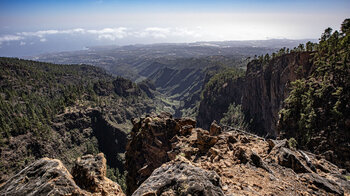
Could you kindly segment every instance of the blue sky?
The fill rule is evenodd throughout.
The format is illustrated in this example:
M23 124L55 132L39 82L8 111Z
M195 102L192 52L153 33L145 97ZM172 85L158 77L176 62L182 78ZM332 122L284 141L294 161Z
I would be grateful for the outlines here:
M325 28L331 27L337 30L343 20L350 17L350 0L344 0L257 0L248 0L242 1L232 0L126 0L5 0L0 0L0 57L6 49L20 47L25 49L29 45L51 44L56 43L58 39L68 43L67 49L78 49L88 45L116 44L121 45L137 43L182 42L207 41L240 40L246 40L278 38L300 39L309 38L318 38ZM76 43L75 48L71 42ZM79 40L79 44L73 41Z

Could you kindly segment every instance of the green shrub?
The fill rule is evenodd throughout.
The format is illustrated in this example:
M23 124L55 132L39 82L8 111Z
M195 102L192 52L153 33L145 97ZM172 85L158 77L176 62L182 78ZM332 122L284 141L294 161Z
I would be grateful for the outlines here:
M240 105L236 105L233 103L229 105L228 110L220 121L220 123L240 129L245 130L247 129L248 125L245 121L245 116L242 110L242 106Z
M292 139L291 137L288 141L288 144L289 148L296 149L297 148L297 144L298 144L296 140L294 140L296 139L292 137Z

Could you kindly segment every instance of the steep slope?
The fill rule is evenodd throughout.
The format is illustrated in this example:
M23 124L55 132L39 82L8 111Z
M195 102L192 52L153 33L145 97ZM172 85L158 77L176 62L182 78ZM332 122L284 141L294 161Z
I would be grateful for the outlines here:
M228 67L244 68L245 61L242 56L236 55L238 56L214 56L198 58L178 59L175 60L159 61L163 63L160 68L147 77L154 82L154 84L158 91L168 97L170 97L174 100L179 101L179 104L176 109L174 115L179 117L182 116L195 116L197 112L200 99L200 94L206 78L210 75Z
M241 104L246 117L247 121L251 122L251 130L262 135L268 134L273 136L277 136L276 124L278 120L278 113L282 106L283 101L288 95L290 91L289 87L289 83L294 80L308 76L311 69L311 64L309 61L311 57L309 52L293 53L275 58L267 63L254 60L248 63L245 76L238 78L236 73L232 73L231 76L222 77L219 75L211 79L210 83L207 84L203 91L203 98L200 105L197 119L200 126L208 128L210 124L205 124L213 120L220 121L226 111L231 103Z
M246 73L244 77L233 79L235 75L227 79L218 77L211 80L215 85L210 86L209 82L204 89L197 119L200 126L209 127L208 122L215 120L220 121L231 104L240 105L246 121L250 126L250 131L265 136L286 138L295 140L299 148L309 150L320 155L338 165L350 169L349 133L350 127L350 111L349 100L350 84L348 76L350 72L349 65L349 18L342 25L341 32L336 31L332 34L332 29L326 29L318 44L308 43L292 50L281 49L278 54L261 56L253 60L248 64Z
M196 190L206 195L206 186L213 186L216 194L223 190L225 195L325 195L342 195L350 193L350 183L344 176L344 171L327 161L311 153L295 149L288 144L287 140L266 140L257 136L238 130L224 130L214 123L208 131L195 127L196 121L186 118L174 119L169 115L163 114L156 116L149 116L138 121L134 120L134 125L129 143L127 147L126 160L128 190L127 194L131 195L136 189L135 195L140 195L181 192L185 193ZM182 183L192 178L194 180L186 186L182 187ZM197 178L189 176L194 170L198 171ZM202 174L210 171L207 175L211 180L205 178ZM176 175L175 171L183 172L183 175Z
M59 65L9 58L0 58L0 115L1 119L0 130L0 153L1 159L0 170L1 182L3 182L26 165L42 157L60 158L69 169L77 157L87 153L104 152L107 156L107 162L109 166L123 170L121 156L125 149L127 130L133 125L127 120L147 112L155 111L154 103L140 87L130 81L122 78L115 78L107 74L99 68L85 65Z
M214 75L206 75L205 86L203 90L201 95L201 99L197 116L197 122L199 126L208 129L211 121L215 120L219 121L223 118L223 114L228 111L227 110L230 104L234 102L237 103L241 103L242 99L243 91L247 89L244 88L244 79L240 77L243 75L243 71L232 68L234 69L224 70L219 72Z

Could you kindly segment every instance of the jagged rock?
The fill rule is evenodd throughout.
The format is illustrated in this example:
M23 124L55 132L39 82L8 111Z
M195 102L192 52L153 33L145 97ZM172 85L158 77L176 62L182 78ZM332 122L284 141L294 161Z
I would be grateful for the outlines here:
M149 116L135 124L131 134L131 139L127 145L126 158L125 166L128 172L126 179L127 187L128 187L127 194L130 195L136 190L139 185L151 175L152 171L160 166L164 163L171 160L167 152L171 150L171 144L170 140L180 131L180 125L175 120L171 118L171 115L162 114L157 116Z
M300 177L302 181L306 181L310 184L312 184L316 186L318 188L323 189L328 192L331 193L338 195L344 195L344 192L342 188L338 184L333 181L322 177L314 173L308 173L304 174L301 174ZM316 193L317 195L321 194L316 189Z
M103 154L101 153L95 156L91 155L86 155L82 157L77 159L76 163L72 170L72 173L74 180L79 187L92 193L97 192L112 194L118 194L114 192L121 189L120 187L106 177L106 160Z
M0 187L0 195L7 195L11 196L20 195L60 195L66 195L70 193L81 193L80 189L75 183L71 175L68 171L59 160L46 158L42 158L28 166L23 170L8 180L4 185Z
M210 128L210 135L213 136L218 135L222 132L222 128L218 125L216 121L214 120L211 125Z
M182 126L187 126L185 125L189 126L192 126L194 129L196 126L196 122L195 120L191 118L185 117L186 118L182 118L178 120L179 125Z
M167 180L168 176L176 176L176 172L170 172L162 175L158 174L150 181L145 181L159 167L165 170L162 164L166 163L167 167L172 168L176 161L180 157L186 158L191 165L209 171L215 171L220 178L224 195L336 195L340 193L350 194L350 183L343 177L339 168L329 162L310 153L288 148L288 140L269 140L238 130L226 131L212 137L208 131L198 128L189 128L185 136L181 132L188 126L180 126L180 119L164 118L154 116L140 122L142 128L130 138L128 149L126 155L128 176L127 181L132 182L135 191L143 182L148 185L142 185L135 195L153 195L158 194L158 189L164 195L175 195L179 193L172 181ZM157 144L156 139L162 141L162 148ZM157 181L162 184L171 183L167 185L156 186ZM183 179L190 177L184 173ZM129 189L129 196L133 193L132 189Z
M252 151L251 156L250 154L250 158L253 164L257 167L259 167L269 172L269 173L273 173L272 172L267 165L259 155Z
M290 149L285 148L281 148L278 155L278 163L283 166L293 169L296 173L312 173L311 169L303 163L302 162Z
M211 171L207 171L200 168L194 166L187 161L176 160L163 165L155 170L153 172L149 178L141 184L141 185L133 194L133 196L160 195L188 195L219 196L223 196L224 194L221 187L220 178L215 172Z
M178 120L179 126L180 124L181 129L180 131L181 135L186 135L190 134L191 130L196 127L196 121L191 118L182 118Z
M245 164L246 163L249 161L248 156L246 153L246 152L243 148L239 147L236 147L233 152L234 157L238 159L240 162L241 163Z
M202 151L200 152L205 152L210 148L217 142L218 138L215 136L213 136L209 135L208 131L200 129L197 129L197 138L196 142L198 146L198 148Z
M60 161L56 159L43 158L31 164L11 178L0 187L0 195L14 196L29 195L78 195L87 196L92 195L96 196L103 195L112 195L123 196L124 194L119 185L105 177L106 171L106 161L102 153L96 156L87 155L78 160L73 173L76 176L72 176Z

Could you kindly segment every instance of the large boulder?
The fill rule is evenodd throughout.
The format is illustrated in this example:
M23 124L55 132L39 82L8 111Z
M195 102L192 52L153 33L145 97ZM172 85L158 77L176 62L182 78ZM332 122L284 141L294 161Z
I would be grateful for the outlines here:
M84 192L78 187L74 181L72 176L60 161L56 159L43 158L28 166L20 172L8 180L4 185L0 187L0 195L16 196L35 195L67 195L73 193L79 195L83 195Z
M43 158L36 161L11 178L0 187L0 195L13 196L25 196L30 195L34 196L47 195L78 195L87 196L92 195L97 196L108 195L125 196L119 185L105 177L106 173L106 160L102 153L95 156L89 155L84 156L80 159L78 159L71 175L62 163L62 162L56 159Z
M172 161L165 164L153 171L153 172L149 178L141 184L141 185L133 194L133 196L166 195L177 195L210 196L223 196L224 194L221 187L220 177L213 171L207 171L201 168L194 166L185 159L177 159L176 161Z

